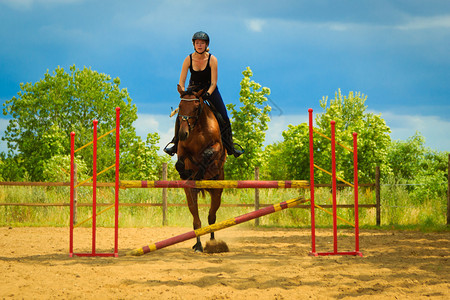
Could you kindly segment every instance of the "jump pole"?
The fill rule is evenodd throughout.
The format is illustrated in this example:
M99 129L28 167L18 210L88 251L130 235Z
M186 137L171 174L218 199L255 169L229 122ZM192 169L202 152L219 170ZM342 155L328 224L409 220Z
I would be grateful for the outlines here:
M359 249L359 218L358 195L358 174L357 159L358 161L357 152L357 133L353 133L353 150L348 149L353 152L354 176L354 184L352 186L354 190L354 205L355 227L355 251L341 252L338 251L337 235L337 214L336 191L336 169L335 146L336 143L335 138L335 121L330 121L331 129L331 138L326 137L331 140L332 176L333 221L333 252L316 252L315 221L314 187L314 160L313 131L314 133L313 124L313 108L308 110L309 114L309 139L310 161L310 176L311 220L311 239L312 249L309 255L316 256L339 255L354 255L363 256Z
M311 217L311 253L313 256L316 252L315 223L315 201L314 194L315 196L314 189L314 168L313 133L313 109L308 109L309 115L309 140L310 162L310 201L311 209L310 207Z
M170 181L166 180L156 181L147 181L125 180L120 182L120 188L192 188L203 188L207 189L212 188L237 188L237 189L254 188L309 188L309 182L304 180L269 181L249 180L202 180L198 181L188 180L178 180Z
M87 256L91 257L98 256L107 257L111 256L118 257L118 228L119 206L119 159L120 155L119 151L120 141L120 107L116 107L116 126L115 131L116 135L115 152L115 201L114 205L115 209L114 253L96 253L96 235L97 199L96 195L97 179L97 175L105 171L105 170L97 174L97 139L97 130L98 120L93 120L93 141L76 150L74 148L75 133L71 132L70 136L71 142L71 153L70 158L71 164L70 181L70 219L69 250L69 257L78 256ZM74 223L73 225L74 205L74 155L76 151L78 151L91 144L93 144L93 176L92 178L93 182L92 187L93 185L92 226L92 240L91 253L74 253L73 250ZM100 137L101 138L110 133L108 133Z
M310 201L302 197L292 199L251 212L240 216L228 219L218 223L201 228L155 243L132 250L126 255L140 256L184 241L223 229L261 217L284 209L293 207L302 203Z

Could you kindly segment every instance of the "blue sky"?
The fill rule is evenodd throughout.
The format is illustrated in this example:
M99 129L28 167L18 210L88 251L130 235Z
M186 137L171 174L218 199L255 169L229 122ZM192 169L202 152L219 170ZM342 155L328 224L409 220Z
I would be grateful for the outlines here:
M344 95L351 91L359 91L368 96L366 103L368 110L381 115L392 129L392 139L405 139L419 131L425 136L427 146L439 151L450 151L450 1L389 0L355 1L322 0L310 1L296 0L260 1L187 1L43 0L0 0L0 104L15 96L21 82L36 82L42 78L47 70L53 71L58 65L68 70L74 63L79 69L85 66L121 79L121 87L126 87L138 109L137 133L145 137L147 132L158 132L162 138L161 145L170 140L173 130L173 119L169 119L170 107L179 105L176 88L183 59L192 51L191 35L198 30L206 31L211 37L210 50L219 60L219 87L225 102L238 104L242 71L248 66L253 70L255 81L271 89L270 101L274 109L267 137L267 143L282 139L281 133L288 125L306 122L308 107L320 112L319 101L324 95L332 99L339 88ZM1 115L0 126L1 135L6 127L7 120ZM3 141L0 150L6 150Z

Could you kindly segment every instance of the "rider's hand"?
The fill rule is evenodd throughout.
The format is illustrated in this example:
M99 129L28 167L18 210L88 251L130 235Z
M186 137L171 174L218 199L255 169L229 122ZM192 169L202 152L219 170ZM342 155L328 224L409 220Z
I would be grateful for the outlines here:
M209 92L205 92L202 97L204 101L205 100L209 100L211 96Z

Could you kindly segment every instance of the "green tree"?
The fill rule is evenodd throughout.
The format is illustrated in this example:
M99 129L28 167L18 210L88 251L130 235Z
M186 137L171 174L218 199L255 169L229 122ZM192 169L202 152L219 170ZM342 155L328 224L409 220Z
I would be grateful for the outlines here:
M135 128L131 125L137 118L137 110L126 89L120 89L120 78L111 79L109 75L97 72L85 67L81 70L71 65L69 74L59 67L51 74L47 71L44 78L35 83L21 84L18 95L7 101L4 105L3 114L11 117L3 138L6 142L9 149L8 156L10 160L9 166L21 170L25 169L29 175L29 179L34 181L45 180L44 167L51 158L58 155L67 156L70 151L70 132L75 132L75 149L93 140L93 120L98 119L98 137L115 127L115 107L120 107L120 137L121 161L126 160L135 149L139 147L140 137L136 136ZM114 133L98 140L97 171L100 171L114 163L115 138ZM85 162L92 173L92 145L77 153L77 157ZM4 169L3 178L9 180L13 180L12 172ZM101 180L113 178L115 172L111 170L103 175ZM125 168L123 171L130 171Z
M302 123L298 125L288 125L288 129L282 133L283 141L266 147L265 156L265 163L262 172L262 178L267 179L286 180L290 179L307 180L310 178L309 167L309 131L307 123Z
M45 161L43 168L43 176L46 181L55 182L70 182L70 155L55 155L49 159ZM86 174L88 173L88 167L83 160L76 158L74 162L77 167L77 181L79 182L84 180L88 178Z
M254 75L248 66L242 73L244 77L241 82L240 101L243 105L238 112L234 104L228 104L227 107L231 112L232 118L232 126L234 134L234 142L238 143L245 149L245 153L237 159L229 155L225 168L227 178L242 179L250 179L254 175L254 166L261 166L263 158L263 143L265 139L265 133L268 128L270 106L266 104L267 100L266 95L270 95L270 89L262 86L250 79Z
M445 207L445 198L447 193L448 173L448 158L449 152L445 152L435 151L427 148L421 163L422 169L417 178L416 182L424 186L417 186L421 189L416 191L416 197L422 200L429 199L438 199L439 196L443 201L442 206Z
M392 141L388 150L388 160L391 167L392 173L387 176L391 182L413 184L406 187L415 201L420 202L429 199L435 199L445 196L447 179L448 152L433 151L425 146L425 138L417 131L413 136L409 137L405 141L399 140Z
M336 121L335 129L336 131L336 141L352 149L353 142L353 133L357 132L358 148L358 162L359 178L360 182L373 182L375 175L375 167L380 166L381 172L388 173L390 170L387 158L387 150L390 144L390 129L382 118L380 114L377 115L366 111L367 107L365 104L367 97L359 92L349 92L349 96L343 96L340 89L335 94L335 98L328 103L328 97L323 97L319 104L325 112L317 114L315 120L319 130L327 136L331 136L331 129L330 120ZM349 181L353 181L353 160L352 155L348 150L336 145L336 163L339 176ZM320 153L315 160L325 166L331 166L331 153L330 144L322 142L317 144L316 153ZM316 134L315 141L319 138Z
M410 180L414 179L417 174L422 171L422 165L424 156L427 151L425 147L425 138L417 132L405 141L399 140L392 141L388 150L388 158L394 178Z
M21 156L11 156L7 157L5 153L1 151L0 156L0 181L18 181L23 180L29 177L27 171L23 166L23 161Z
M316 115L315 120L315 129L327 136L331 137L331 120L336 121L336 141L351 149L353 148L353 132L357 132L358 142L358 156L359 178L360 182L373 182L375 166L381 166L383 170L390 170L387 161L387 151L390 141L390 130L381 116L366 112L367 106L364 105L367 97L358 93L350 92L348 96L342 96L340 89L335 95L335 99L328 102L328 98L323 98L320 102L323 112ZM307 123L302 123L298 125L289 125L287 130L283 132L283 141L275 148L279 151L272 153L273 148L268 147L268 156L274 155L273 159L284 164L285 178L300 179L309 179L309 127ZM326 170L331 172L331 146L330 141L314 133L314 163ZM351 152L346 149L336 145L336 163L337 175L347 181L353 182L353 157ZM330 175L316 170L314 179L318 182L330 182Z
M122 163L121 167L127 169L126 175L120 178L134 180L132 179L147 180L156 180L161 178L162 163L171 163L171 158L164 156L159 156L157 152L160 148L155 145L159 142L160 136L156 133L149 133L147 136L146 142L141 142L136 143L133 151L131 151L127 161ZM174 168L168 168L169 171Z

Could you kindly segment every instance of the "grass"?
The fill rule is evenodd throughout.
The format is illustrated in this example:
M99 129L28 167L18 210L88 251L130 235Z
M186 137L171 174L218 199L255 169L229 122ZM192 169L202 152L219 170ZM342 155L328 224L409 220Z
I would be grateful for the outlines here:
M445 197L438 199L422 199L418 201L413 199L405 188L401 186L382 187L381 206L382 228L393 229L417 229L425 231L449 230L444 226L446 219L446 201ZM42 207L0 206L0 226L49 226L64 227L69 225L69 207ZM0 186L0 202L13 203L69 203L69 187L30 187ZM119 227L153 227L162 225L162 207L127 207L121 206L119 212ZM293 209L285 210L260 218L260 227L310 227L310 209ZM120 191L120 203L162 203L162 189L128 189ZM260 189L260 203L267 204L274 204L303 195L309 199L309 190L287 189ZM192 218L186 206L181 207L169 207L167 213L167 226L192 226ZM239 190L225 189L223 196L222 203L231 204L254 203L254 189L243 189ZM376 213L375 208L360 208L359 213L361 228L375 228L376 222ZM250 212L254 208L228 207L221 207L217 214L217 220L220 221ZM114 199L114 188L97 188L97 203L112 203ZM111 209L97 217L97 227L114 227L114 210ZM317 188L315 194L315 204L331 204L331 192L329 188ZM353 191L348 188L337 190L337 204L353 204ZM316 227L331 227L333 217L316 208ZM375 192L369 188L360 188L359 204L375 204ZM180 204L186 201L183 189L168 189L168 202ZM87 187L80 187L78 191L78 203L92 203L92 190ZM353 209L337 208L337 215L354 224ZM92 207L79 207L77 211L78 222L89 218L92 214ZM208 207L199 207L203 226L207 225ZM199 203L209 204L209 196L199 199ZM338 220L338 226L345 228L351 227ZM240 226L254 226L254 221L250 221ZM88 227L93 223L89 221L81 226ZM99 211L106 207L97 207Z

